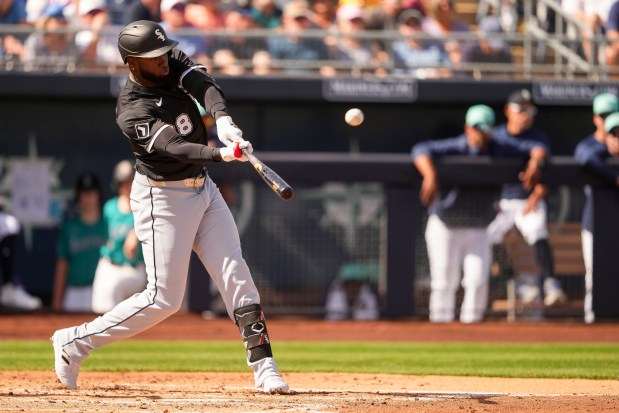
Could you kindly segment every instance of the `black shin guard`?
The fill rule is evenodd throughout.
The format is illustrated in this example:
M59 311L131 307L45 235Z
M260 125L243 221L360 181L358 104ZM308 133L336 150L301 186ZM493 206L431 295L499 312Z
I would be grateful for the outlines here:
M538 240L534 245L535 255L537 261L541 268L542 274L542 278L545 279L549 277L554 277L554 265L553 256L551 248L547 239Z
M239 328L247 353L247 362L251 363L268 357L272 357L272 352L264 316L260 304L253 304L234 310L234 314L235 322Z

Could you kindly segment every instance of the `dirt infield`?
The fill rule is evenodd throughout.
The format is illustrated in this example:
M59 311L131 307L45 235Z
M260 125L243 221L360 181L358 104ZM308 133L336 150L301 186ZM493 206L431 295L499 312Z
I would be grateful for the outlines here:
M251 387L253 381L251 373L113 373L85 372L80 375L80 391L64 390L56 381L50 365L50 372L0 372L0 412L162 412L220 412L227 413L268 412L350 413L435 412L619 412L619 380L598 381L594 380L500 379L492 378L347 374L283 373L292 390L291 394L270 396L256 393ZM534 324L493 322L468 326L458 324L438 325L415 321L326 323L319 320L271 319L268 326L273 340L301 340L448 341L503 342L619 342L619 324L543 323ZM204 320L195 314L179 314L140 335L137 339L238 339L238 331L229 319ZM91 315L6 315L0 315L0 338L5 339L18 338L47 339L55 329L91 320Z

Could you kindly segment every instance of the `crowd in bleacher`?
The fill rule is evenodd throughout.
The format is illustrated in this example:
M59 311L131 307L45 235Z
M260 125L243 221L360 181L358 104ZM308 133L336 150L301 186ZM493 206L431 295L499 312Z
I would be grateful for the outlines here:
M470 72L460 70L468 64L488 63L509 65L513 61L512 44L506 40L505 34L515 33L522 18L522 2L517 0L479 1L477 15L472 18L458 14L458 0L139 0L0 0L0 25L23 26L22 31L1 30L0 57L5 68L22 67L26 70L67 71L92 68L121 68L122 64L117 49L117 35L121 28L130 22L144 19L160 22L168 34L179 40L181 49L193 59L220 73L238 75L251 72L262 75L286 71L314 71L326 76L342 73L398 74L424 78L434 78ZM609 39L619 38L619 4L614 0L592 2L563 0L564 11L595 31L601 29ZM612 44L604 50L604 60L614 67L619 60L619 47ZM583 27L581 55L586 56L592 52ZM549 27L553 16L549 13L543 24Z

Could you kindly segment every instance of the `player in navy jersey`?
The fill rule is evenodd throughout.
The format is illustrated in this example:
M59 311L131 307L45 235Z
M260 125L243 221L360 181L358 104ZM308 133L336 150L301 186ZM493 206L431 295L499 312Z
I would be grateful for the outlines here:
M606 159L619 156L619 99L613 93L600 93L593 100L593 122L596 128L594 132L585 138L577 145L574 156L577 162L601 177L611 186L619 187L619 172L605 163ZM582 241L583 257L586 271L585 279L584 319L586 323L592 323L596 320L592 305L593 271L593 232L592 189L588 184L584 189L585 193L585 204L582 217Z
M541 278L536 275L527 280L521 274L518 291L521 299L528 304L537 301L543 289L544 296L543 303L549 306L564 302L567 298L555 276L553 255L551 247L548 241L547 218L547 207L544 199L549 189L544 184L537 184L531 189L526 189L519 185L506 183L502 188L498 214L488 228L489 237L492 244L500 244L508 231L515 225L527 243L533 247L536 259L541 270ZM528 90L522 89L511 93L503 110L508 121L495 129L494 136L497 141L508 139L526 140L542 144L550 149L550 140L547 134L533 126L537 112L537 108L533 102L531 94Z
M541 175L541 165L545 162L547 151L545 145L529 141L508 138L501 140L494 139L492 134L495 118L493 110L485 105L474 105L466 112L464 133L453 138L420 142L413 146L411 153L413 162L423 177L420 194L421 203L428 206L428 219L425 235L430 266L431 288L429 313L431 322L452 322L455 316L456 293L460 285L461 271L463 275L461 283L464 289L464 296L460 312L460 323L473 323L482 321L487 307L491 249L486 228L496 214L494 204L499 192L492 188L449 187L441 186L434 165L434 160L448 156L459 155L530 159L525 170L521 175L522 185L528 191L538 182Z

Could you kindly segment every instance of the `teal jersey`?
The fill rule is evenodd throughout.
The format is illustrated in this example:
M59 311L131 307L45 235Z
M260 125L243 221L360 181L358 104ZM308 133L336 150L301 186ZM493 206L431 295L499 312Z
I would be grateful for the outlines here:
M67 260L68 264L67 286L87 286L92 285L96 269L99 259L99 251L102 245L106 242L107 236L107 231L105 223L103 219L99 219L96 223L90 224L84 223L78 218L67 218L64 222L61 229L57 252L58 256Z
M107 243L101 247L101 256L108 257L113 264L120 265L126 264L134 266L143 262L143 259L141 247L138 248L136 255L132 260L126 257L123 250L124 243L128 233L134 228L134 220L132 212L124 213L118 208L118 197L114 197L106 202L103 209L103 218L107 226L108 232Z

